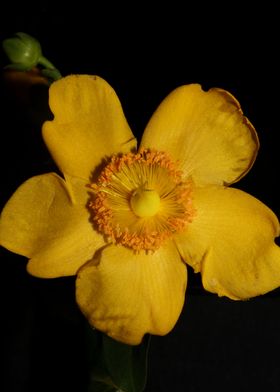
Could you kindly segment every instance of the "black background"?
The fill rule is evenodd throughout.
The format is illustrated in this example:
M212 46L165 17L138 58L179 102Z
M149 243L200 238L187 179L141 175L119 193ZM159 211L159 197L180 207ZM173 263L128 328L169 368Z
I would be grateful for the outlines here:
M279 155L278 132L279 101L278 97L279 81L277 53L277 23L274 18L276 10L256 6L248 11L235 4L227 4L225 8L212 3L208 10L202 2L194 10L190 2L179 8L176 4L148 6L137 2L126 6L106 4L102 11L93 1L90 5L81 2L65 7L49 3L38 2L32 6L10 4L1 10L1 40L20 30L39 38L45 55L65 74L76 73L98 74L107 80L115 89L121 101L128 120L135 134L140 137L147 121L162 99L177 86L193 82L201 83L204 88L219 87L229 90L240 102L245 113L256 127L260 138L261 149L256 163L250 173L236 185L254 195L271 207L280 217L278 181ZM200 392L206 389L218 391L280 391L279 351L280 309L279 290L246 302L235 302L203 292L199 278L190 272L190 280L185 308L174 330L165 338L153 337L151 344L147 392L174 391ZM74 278L43 280L30 277L25 271L26 260L1 249L2 281L2 321L5 331L1 336L6 368L1 382L10 384L4 390L21 392L38 391L86 391L87 376L83 319L75 305L74 294ZM1 206L26 178L55 169L41 140L40 125L44 111L36 97L44 92L34 90L30 96L33 109L16 99L13 92L1 81ZM1 65L6 63L2 54Z

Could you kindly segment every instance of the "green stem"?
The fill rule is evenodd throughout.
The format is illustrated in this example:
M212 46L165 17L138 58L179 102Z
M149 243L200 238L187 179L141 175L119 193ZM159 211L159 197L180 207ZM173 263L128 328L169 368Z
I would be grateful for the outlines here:
M56 69L56 68L48 59L43 56L41 56L38 61L38 65L39 64L45 67L45 68L52 69Z
M61 78L62 76L58 69L46 58L43 56L41 56L38 61L38 64L42 65L45 69L46 72L43 72L43 74L47 75L48 73L48 71L50 71L51 77L53 80L57 80Z

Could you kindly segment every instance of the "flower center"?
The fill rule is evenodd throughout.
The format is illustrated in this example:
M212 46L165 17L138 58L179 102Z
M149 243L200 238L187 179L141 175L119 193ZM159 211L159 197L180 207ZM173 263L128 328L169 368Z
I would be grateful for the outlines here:
M185 229L186 225L191 222L195 213L192 201L192 189L193 185L191 179L183 180L182 174L166 153L158 151L143 149L136 153L131 153L120 156L113 156L101 173L96 182L89 185L93 192L89 206L95 228L100 232L110 241L130 248L137 252L144 251L156 251L165 241L176 233Z
M161 200L159 195L156 191L151 189L147 189L143 187L140 187L133 193L130 199L130 205L134 213L139 217L151 217L155 215L159 211L160 207Z

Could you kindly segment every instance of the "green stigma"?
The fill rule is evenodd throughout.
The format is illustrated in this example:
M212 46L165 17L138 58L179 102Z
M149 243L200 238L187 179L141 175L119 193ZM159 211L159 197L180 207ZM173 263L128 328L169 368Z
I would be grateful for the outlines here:
M130 200L130 205L132 209L133 212L139 217L150 217L156 215L160 208L160 197L156 191L155 190L147 189L141 187L134 192Z

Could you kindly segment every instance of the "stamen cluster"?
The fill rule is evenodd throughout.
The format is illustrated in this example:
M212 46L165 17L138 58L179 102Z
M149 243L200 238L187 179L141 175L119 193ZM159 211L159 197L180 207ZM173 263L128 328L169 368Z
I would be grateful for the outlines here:
M137 252L144 251L155 251L169 238L177 232L181 231L185 228L187 223L192 221L194 214L192 199L192 180L182 180L182 173L178 170L176 165L165 152L143 149L136 153L129 153L121 156L115 155L105 167L95 183L89 185L93 192L93 196L89 206L92 215L92 219L98 231L105 235L109 241L131 248ZM137 190L144 187L157 192L160 198L160 209L154 216L142 217L137 216L131 207L130 200Z

